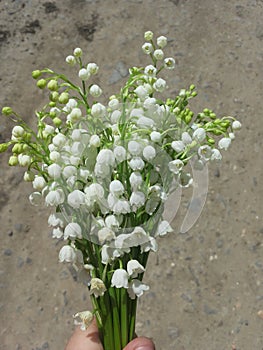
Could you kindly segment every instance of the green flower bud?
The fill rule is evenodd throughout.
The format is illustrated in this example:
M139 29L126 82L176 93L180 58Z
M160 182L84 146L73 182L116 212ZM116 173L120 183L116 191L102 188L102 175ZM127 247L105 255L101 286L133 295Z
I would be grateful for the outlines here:
M23 144L23 152L26 152L29 148L30 147L26 144Z
M18 165L18 157L14 155L12 155L9 159L8 165L9 164L10 166L14 166Z
M230 125L230 122L225 120L226 121L221 122L220 124L223 128L227 129Z
M69 100L69 94L66 92L62 92L58 99L61 104L66 104Z
M28 182L32 182L33 181L35 177L33 173L28 171L27 170L24 174L24 181Z
M58 84L57 80L52 79L52 81L51 79L47 85L47 88L52 91L57 91L58 89Z
M39 81L38 79L37 85L40 89L44 89L46 87L47 81L44 79L40 79Z
M23 151L23 145L19 143L17 143L13 146L12 151L13 153L18 154L22 153Z
M24 138L25 141L29 142L31 140L31 136L33 136L29 133L25 133L23 138Z
M0 153L1 153L5 152L8 148L9 144L7 143L2 143L4 144L0 144Z
M32 73L32 75L33 79L37 79L41 76L42 72L39 70L34 70Z
M215 118L216 120L216 114L212 112L211 114L210 112L210 118L214 120Z
M10 107L3 107L2 110L2 114L8 116L12 114L13 112L12 108Z
M189 115L186 115L185 120L186 124L189 124L190 123L192 119L192 115L191 114L187 114Z
M195 89L195 85L193 84L190 85L190 90L193 91Z
M215 140L211 138L207 138L209 139L207 140L209 144L212 144L210 145L215 144Z
M57 117L56 116L53 120L55 126L58 127L62 124L62 120L59 118Z
M49 101L49 106L51 107L55 107L56 106L56 102L51 101L50 103Z
M191 95L193 97L197 96L198 92L197 94L197 91L193 91Z
M57 101L59 97L59 93L57 91L53 91L50 95L49 97L52 102L56 102Z
M218 135L222 135L222 131L218 130L219 129L215 129L211 132L213 132L213 134Z

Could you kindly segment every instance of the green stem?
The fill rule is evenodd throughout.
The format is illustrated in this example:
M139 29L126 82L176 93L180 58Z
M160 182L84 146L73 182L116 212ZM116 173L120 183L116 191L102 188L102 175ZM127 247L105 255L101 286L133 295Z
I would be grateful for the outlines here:
M127 297L128 297L126 289L122 288L121 289L120 291L121 295L121 311L120 309L121 315L121 339L123 349L127 344L128 342L128 325L127 304Z

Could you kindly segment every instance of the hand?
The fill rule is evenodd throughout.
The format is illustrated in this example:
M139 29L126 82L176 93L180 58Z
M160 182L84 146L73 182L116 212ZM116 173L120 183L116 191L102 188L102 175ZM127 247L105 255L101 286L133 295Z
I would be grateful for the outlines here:
M65 349L66 350L103 350L102 344L99 339L99 335L95 320L93 322L86 331L82 331L78 327L70 339ZM123 350L154 350L155 348L154 344L150 339L143 337L138 337L131 341Z

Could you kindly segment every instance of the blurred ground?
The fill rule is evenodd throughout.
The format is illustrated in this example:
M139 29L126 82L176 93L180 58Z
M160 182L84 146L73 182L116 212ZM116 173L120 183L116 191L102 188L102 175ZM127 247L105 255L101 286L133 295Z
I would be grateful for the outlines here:
M105 96L117 92L128 67L147 63L147 58L141 52L144 31L149 29L158 35L167 35L170 41L169 54L176 57L178 68L170 75L168 92L175 93L194 82L199 92L194 108L198 110L204 107L213 108L219 115L230 114L237 116L243 125L243 129L224 158L222 167L210 167L209 195L203 212L196 225L185 234L180 234L179 229L187 202L183 197L181 208L173 224L176 232L161 240L158 255L151 255L145 280L152 288L139 302L137 333L154 338L157 349L172 350L200 349L221 350L263 350L263 300L263 270L262 249L263 227L262 217L263 175L262 144L263 0L223 0L106 0L54 0L49 2L44 0L0 0L0 76L1 84L0 105L12 105L32 123L34 110L43 104L44 96L35 86L30 76L33 69L47 67L70 72L63 59L76 47L81 47L100 67L99 83L104 89ZM59 264L57 256L60 245L50 238L47 222L48 211L30 206L27 199L32 187L22 182L23 170L6 167L7 157L1 154L0 181L1 236L0 257L0 350L18 350L63 349L73 329L71 314L89 307L89 296L84 287L76 283L68 266ZM0 136L2 143L10 134L12 125L1 116Z

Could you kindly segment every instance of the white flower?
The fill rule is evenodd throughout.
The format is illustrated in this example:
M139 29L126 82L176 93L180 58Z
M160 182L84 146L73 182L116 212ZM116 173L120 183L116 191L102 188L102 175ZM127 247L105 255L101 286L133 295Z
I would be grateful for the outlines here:
M167 69L174 69L175 67L175 62L174 58L165 58L164 61L164 67Z
M100 140L99 136L95 134L96 135L92 135L90 139L90 145L97 148L100 146Z
M99 97L102 93L102 90L98 85L94 84L90 87L89 93L90 91L91 96L95 97Z
M210 146L206 145L205 145L198 147L198 155L206 161L207 161L211 158L212 154L212 150Z
M20 165L24 167L29 166L31 163L31 157L27 155L21 154L18 155L18 159L19 165Z
M133 260L128 261L127 266L127 271L130 277L131 276L132 278L136 278L138 275L139 274L145 271L145 269L137 260L131 259Z
M87 330L87 329L91 324L93 320L94 316L93 315L90 311L82 311L84 312L79 312L74 315L73 318L76 319L80 319L80 321L74 320L74 324L76 325L80 325L80 329L83 331Z
M67 120L73 123L74 123L78 122L81 118L82 114L81 110L79 108L75 107L75 109L74 107L68 116L67 115Z
M165 90L166 86L166 81L164 79L160 78L159 77L153 85L154 89L159 92L163 92Z
M117 229L120 225L119 221L117 219L114 215L108 215L105 219L105 225L109 228L113 229Z
M119 103L118 99L114 98L113 98L108 102L108 106L113 110L115 110L119 107Z
M87 69L88 71L91 75L95 75L97 73L99 68L97 64L95 63L90 63L87 65Z
M148 92L146 88L141 85L137 87L134 91L138 97L142 100L143 100L148 96Z
M153 39L153 32L151 31L146 31L144 34L144 36L145 40L150 41Z
M78 190L75 190L68 194L67 201L70 206L75 209L79 209L81 205L83 205L85 202L85 195L82 191Z
M56 189L58 190L53 190L48 193L45 199L46 204L52 206L58 206L58 205L63 203L65 199L65 197L64 193L62 189Z
M57 162L61 159L61 156L59 152L54 150L55 151L51 151L49 155L50 160L51 160L56 163Z
M80 68L78 75L81 80L85 81L89 79L90 75L90 73L87 69L83 68L81 70Z
M157 60L162 60L164 56L164 52L160 49L156 49L153 54L153 55L156 59Z
M55 129L54 127L50 125L46 125L44 130L43 132L43 136L46 137L53 134L55 130Z
M92 278L90 282L90 292L92 295L93 293L96 298L100 297L98 296L103 296L106 290L107 290L104 283L101 279L97 278Z
M155 77L157 72L157 68L152 65L149 65L145 67L144 71L145 75L152 77Z
M161 141L162 137L160 132L154 131L152 133L151 131L150 137L153 142L157 142L156 143Z
M146 160L149 161L154 159L156 155L156 151L154 147L150 145L146 146L143 150L143 155Z
M114 180L110 183L109 188L110 192L117 197L122 195L124 191L124 187L122 183L118 180Z
M167 44L167 38L165 36L161 36L157 38L157 44L160 48L164 48Z
M127 246L129 247L138 246L148 241L149 239L149 237L145 231L142 227L136 226L129 236L127 233L126 235L127 237L125 241L126 245Z
M70 223L65 227L64 234L64 238L65 240L69 238L82 238L82 231L80 225L77 223Z
M30 203L35 206L37 206L41 204L42 202L42 198L43 200L41 193L37 192L34 192L30 194L29 199Z
M135 157L131 159L129 163L130 168L134 171L138 171L139 169L139 171L143 169L145 164L143 160L141 160L143 159L139 157Z
M112 287L121 288L128 288L128 280L129 276L126 270L122 269L116 269L113 274L111 281L111 285Z
M46 183L45 179L41 176L39 176L35 175L35 177L32 183L33 188L39 191L40 191L45 187Z
M199 128L195 129L195 130L193 134L193 137L196 141L201 142L205 140L206 136L206 131L202 128Z
M224 138L220 139L218 143L218 147L221 149L223 149L227 150L229 147L231 143L231 138Z
M72 247L68 245L62 247L59 253L59 260L60 262L64 262L64 261L72 263L76 261L76 253L73 247Z
M115 214L117 215L130 213L130 206L128 201L126 200L118 199L120 200L117 200L112 209Z
M139 208L143 206L145 203L145 196L143 192L139 191L133 191L130 198L130 203L133 209L133 211L135 211Z
M130 183L131 187L135 190L141 185L143 181L142 176L139 172L132 172L129 178Z
M149 54L153 52L153 47L151 43L146 42L146 43L143 44L142 47L143 52L149 55Z
M111 150L107 149L102 149L98 154L96 159L97 163L105 164L111 166L113 166L115 161L114 153Z
M103 187L99 184L97 183L93 183L84 189L85 194L86 192L86 197L90 197L93 201L94 200L100 199L104 197L104 191Z
M139 156L141 152L141 145L136 141L129 141L128 144L128 150L131 155L135 156Z
M74 56L79 57L83 56L82 55L82 49L80 48L75 48L73 52Z
M63 231L60 227L57 227L53 229L52 234L52 238L61 239L59 238L63 237L64 232Z
M160 222L159 223L157 229L157 235L162 236L166 235L169 232L173 232L173 230L168 221L164 220Z
M100 243L103 244L107 241L110 241L114 239L115 237L115 232L114 234L113 230L108 227L104 227L98 231L98 238Z
M236 139L235 138L235 134L231 132L229 134L229 138L232 140Z
M181 160L177 159L176 160L170 161L168 164L169 169L172 173L177 174L180 172L184 165L184 164Z
M59 133L53 137L52 142L56 147L61 148L64 146L67 141L67 140L66 136L60 133Z
M222 156L219 150L217 149L212 149L212 151L211 160L215 160L220 161L222 158Z
M28 182L32 182L34 178L34 174L32 172L28 171L27 170L24 174L24 178L23 176L24 181Z
M183 132L182 135L182 142L186 145L191 144L192 142L192 138L188 132Z
M147 97L149 98L146 98L143 104L143 107L151 112L155 111L157 107L158 107L156 103L156 99L152 97Z
M60 166L59 165L54 163L54 164L49 165L47 169L48 171L49 176L53 179L58 179L61 175L62 170Z
M127 290L129 295L131 299L136 299L134 298L139 297L143 295L144 291L148 291L149 290L149 286L143 283L139 280L137 279L133 279L129 284L128 290Z
M48 225L54 227L58 226L62 228L65 226L65 219L63 215L64 214L57 212L59 213L54 213L50 214L49 218L48 219Z
M71 165L67 165L67 167L66 165L62 172L63 176L67 179L77 174L77 168L75 166Z
M116 146L113 151L115 158L119 164L120 163L123 162L126 158L126 149L122 146Z
M74 56L70 55L68 56L67 56L65 60L67 61L65 62L72 66L74 66L76 64L76 60Z
M236 121L233 121L232 126L233 130L237 130L241 129L242 125L238 120L234 120Z
M185 149L185 145L183 141L179 140L178 141L174 141L171 143L171 147L178 153L182 152Z
M21 127L23 126L17 125L13 127L12 132L12 136L13 136L18 139L19 138L23 136L25 132L24 128Z

